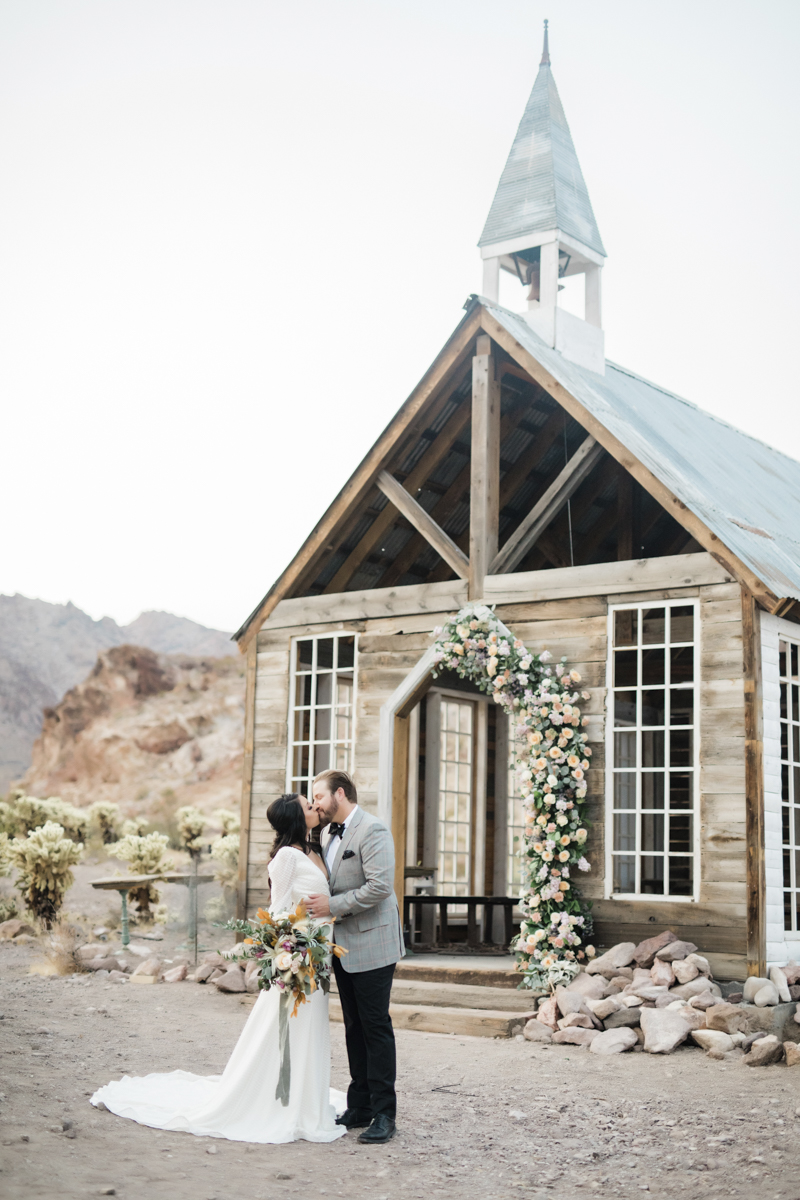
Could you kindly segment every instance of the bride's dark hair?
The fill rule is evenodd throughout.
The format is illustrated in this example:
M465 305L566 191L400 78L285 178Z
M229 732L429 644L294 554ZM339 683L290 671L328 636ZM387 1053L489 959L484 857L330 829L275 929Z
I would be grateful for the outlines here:
M282 795L269 806L266 815L277 835L271 848L270 861L282 847L290 846L302 849L306 854L307 829L305 815L298 793L288 793Z

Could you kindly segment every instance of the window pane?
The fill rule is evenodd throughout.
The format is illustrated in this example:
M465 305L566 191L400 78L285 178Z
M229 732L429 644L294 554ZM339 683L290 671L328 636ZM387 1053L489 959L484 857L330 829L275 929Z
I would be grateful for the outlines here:
M684 730L672 730L670 736L670 767L692 766L693 746L693 731L689 729Z
M634 772L614 774L614 807L620 809L630 809L635 808L636 800L636 776Z
M641 821L641 851L646 852L664 851L664 815L660 813L642 814Z
M614 676L614 685L618 687L626 687L635 686L637 682L637 651L615 651Z
M311 703L312 682L313 678L311 675L301 675L296 677L295 686L295 706L310 705Z
M673 813L670 817L670 832L669 851L675 853L690 853L692 849L692 813Z
M355 637L344 637L338 639L338 668L353 668L354 664L355 650Z
M651 768L664 767L664 730L650 730L642 732L642 767Z
M693 777L691 773L673 772L669 774L670 784L670 806L671 810L690 809L693 801L692 788Z
M642 685L657 685L665 683L664 666L664 649L645 649L642 654Z
M330 670L333 666L334 638L320 638L317 643L317 665L318 669L326 669Z
M790 816L791 810L789 806L784 805L782 808L782 840L783 844L788 846L791 841L791 823ZM797 810L800 814L800 809Z
M669 868L669 893L673 895L691 895L693 886L692 857L672 857L668 858Z
M791 716L793 721L797 722L800 718L800 688L795 685L791 685L792 708L792 712Z
M330 768L330 744L315 744L314 753L314 772L315 776L321 772Z
M317 681L317 690L316 703L319 705L330 705L332 701L333 675L329 673L318 674Z
M296 746L293 753L293 761L292 774L296 777L307 777L309 774L309 746Z
M636 646L638 639L637 633L638 627L638 610L617 610L614 615L614 645L618 647L627 646Z
M670 609L671 633L670 642L694 642L694 610L692 606L675 606Z
M792 884L791 877L791 851L784 848L782 857L783 861L783 886L786 888L791 888Z
M636 816L632 813L620 813L614 815L614 850L621 851L634 851L636 847Z
M643 856L641 862L641 893L663 895L665 887L664 857Z
M317 709L315 721L315 741L321 741L330 740L331 734L331 710L329 709Z
M296 649L297 653L296 666L296 671L310 671L312 668L313 644L312 640L304 640L296 643Z
M615 855L613 859L614 869L614 876L613 887L615 892L635 892L635 856L621 856Z
M637 691L620 691L614 693L614 723L617 728L636 724L637 706Z
M670 690L670 721L672 725L692 725L694 718L694 693L690 690Z
M670 682L674 684L679 683L692 682L694 678L694 651L693 647L672 647L670 651Z
M310 710L302 710L295 713L294 741L299 742L308 741L310 734Z
M642 610L642 645L665 644L665 612L663 608L656 609Z
M798 677L798 647L796 643L791 643L791 676L794 681L797 681Z
M622 768L632 768L636 766L636 732L619 732L614 734L614 740L615 766Z
M665 694L663 689L642 691L642 726L663 726L665 722Z
M642 777L642 799L641 803L643 809L664 809L664 773L653 773L643 772Z
M783 682L780 686L780 717L783 721L789 719L788 706L788 685Z

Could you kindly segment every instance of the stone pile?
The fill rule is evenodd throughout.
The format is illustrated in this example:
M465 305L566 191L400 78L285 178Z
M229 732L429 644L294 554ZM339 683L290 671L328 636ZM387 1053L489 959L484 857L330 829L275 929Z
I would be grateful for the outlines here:
M553 995L541 1001L535 1016L524 1026L524 1038L534 1042L583 1046L594 1054L616 1054L635 1049L651 1053L671 1053L684 1043L697 1045L713 1058L735 1057L750 1065L767 1065L784 1059L789 1066L800 1062L800 964L771 968L768 979L750 977L738 992L735 985L726 985L727 997L713 979L709 963L694 944L682 940L669 930L639 943L620 943L595 959L567 985L557 987Z

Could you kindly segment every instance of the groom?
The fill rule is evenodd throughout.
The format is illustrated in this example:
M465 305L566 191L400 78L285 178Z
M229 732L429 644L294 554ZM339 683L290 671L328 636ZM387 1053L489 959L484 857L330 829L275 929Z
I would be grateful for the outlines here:
M327 829L323 834L322 847L330 879L330 896L312 894L308 905L314 918L335 917L334 939L349 952L341 960L334 955L333 964L343 1015L351 1079L347 1098L348 1108L336 1121L349 1129L365 1128L357 1141L370 1144L385 1143L394 1136L396 1111L396 1050L389 1006L394 968L405 952L398 906L394 891L395 850L389 829L357 804L357 791L348 773L327 769L313 780L313 803Z

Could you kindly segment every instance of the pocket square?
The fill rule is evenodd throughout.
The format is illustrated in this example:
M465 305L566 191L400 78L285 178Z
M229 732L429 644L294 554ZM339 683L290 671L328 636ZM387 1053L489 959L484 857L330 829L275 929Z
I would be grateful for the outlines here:
M349 850L344 852L342 856L342 860L350 858L355 857L355 852Z

